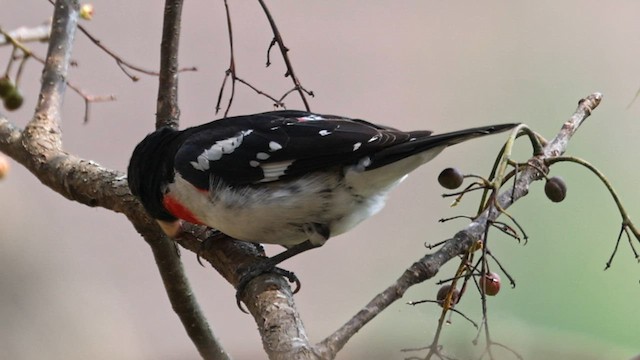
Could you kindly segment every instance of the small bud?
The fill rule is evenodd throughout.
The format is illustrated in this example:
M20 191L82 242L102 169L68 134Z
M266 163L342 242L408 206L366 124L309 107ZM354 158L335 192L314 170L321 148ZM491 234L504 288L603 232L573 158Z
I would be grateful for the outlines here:
M15 86L11 80L8 76L3 76L5 77L0 78L0 98L4 99L5 98L9 95L9 93L15 89Z
M551 201L555 202L559 202L563 201L566 196L567 188L566 184L562 178L558 177L552 177L546 182L544 190L546 195Z
M12 111L19 109L22 106L24 99L22 95L17 88L14 87L12 91L4 98L4 106L7 110Z
M464 178L463 174L459 169L455 168L446 168L439 174L438 179L439 184L445 188L452 190L457 188L461 186L463 182Z
M1 180L8 174L10 167L9 162L7 157L1 154L0 155L0 180Z
M446 297L450 290L451 289L451 285L447 284L448 285L443 285L439 290L436 296L438 303L442 306ZM454 289L452 294L451 301L451 305L456 305L459 299L459 290L455 289Z
M90 3L86 3L81 6L80 11L80 17L85 20L91 20L93 16L94 12L94 8L92 4Z
M479 283L481 289L484 289L485 294L491 296L495 296L500 290L501 281L500 277L497 273L491 272L483 276Z

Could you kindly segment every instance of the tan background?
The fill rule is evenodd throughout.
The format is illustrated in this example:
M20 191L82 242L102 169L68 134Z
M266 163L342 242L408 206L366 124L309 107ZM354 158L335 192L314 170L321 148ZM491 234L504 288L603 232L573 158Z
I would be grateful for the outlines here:
M638 146L640 102L626 109L640 85L640 3L633 1L442 2L438 1L271 1L271 7L300 78L317 96L310 101L314 111L359 117L405 129L424 128L443 131L492 123L521 121L550 138L574 109L578 99L595 91L604 92L604 102L572 141L569 152L588 159L611 177L636 220L640 221ZM0 188L0 359L194 359L198 357L167 301L149 249L123 216L71 203L46 188L16 163ZM587 171L570 165L559 165L552 172L565 178L570 188L565 202L553 205L543 197L541 184L511 210L532 237L526 248L497 233L491 238L493 250L519 282L515 290L506 289L489 303L494 339L521 351L529 359L625 359L640 351L638 299L640 270L625 242L611 271L602 272L620 227L616 211L605 191ZM414 174L393 195L385 211L348 234L333 239L326 246L285 263L303 280L303 290L295 297L311 338L316 342L328 335L425 252L422 243L442 241L465 223L437 224L440 217L472 213L477 201L470 195L460 208L450 209L434 179L441 168L454 164L470 172L486 174L504 137L497 136L454 147ZM143 75L133 84L106 55L78 33L73 56L80 66L71 70L70 80L94 95L116 94L118 102L93 105L90 124L82 124L83 101L69 91L64 108L64 138L66 150L111 168L125 170L132 147L153 127L158 78ZM222 1L188 1L184 10L181 65L198 67L200 71L181 75L182 126L199 124L214 119L213 108L229 55ZM162 9L162 1L95 0L95 20L85 24L90 31L129 62L148 68L157 69ZM439 310L433 306L410 307L399 302L355 336L338 358L403 359L400 348L424 346L431 340ZM264 357L253 319L235 309L233 289L209 268L200 267L191 253L182 255L200 301L217 335L237 360ZM285 70L275 51L273 68L265 69L266 49L272 36L257 2L232 1L238 74L273 95L289 90L289 80L281 77ZM1 0L0 25L5 29L37 24L49 17L53 8L43 0ZM445 347L460 357L473 350L474 329L457 316L444 335ZM27 99L21 112L7 114L17 125L25 125L35 104L41 66L31 61L22 85ZM271 102L239 86L232 115L271 110ZM433 298L438 287L430 282L410 290L405 300ZM459 308L479 320L478 295L468 294ZM292 95L286 104L299 109L300 101ZM454 266L448 266L436 278L448 278ZM10 51L0 48L1 69ZM42 56L44 45L28 44ZM523 160L528 149L522 142Z

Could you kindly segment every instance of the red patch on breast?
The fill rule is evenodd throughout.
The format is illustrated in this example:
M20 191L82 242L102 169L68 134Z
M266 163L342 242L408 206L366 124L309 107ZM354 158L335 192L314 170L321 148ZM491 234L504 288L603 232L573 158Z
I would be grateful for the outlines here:
M167 193L163 198L163 204L166 209L173 215L188 222L195 224L202 224L189 209Z

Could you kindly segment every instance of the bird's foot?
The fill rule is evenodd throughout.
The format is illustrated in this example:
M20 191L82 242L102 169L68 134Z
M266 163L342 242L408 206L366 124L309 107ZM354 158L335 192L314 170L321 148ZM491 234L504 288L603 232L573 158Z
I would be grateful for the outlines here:
M241 306L241 299L248 284L254 279L260 275L267 273L271 273L285 277L290 283L295 283L295 288L293 294L297 293L300 289L301 283L297 276L292 272L275 266L269 257L251 265L244 271L240 277L240 280L236 288L236 298L237 304L240 310L246 313L249 313Z
M204 267L202 260L202 256L205 252L209 251L214 244L221 239L227 236L218 230L213 229L209 229L210 231L209 235L200 243L200 247L196 253L196 257L199 264Z

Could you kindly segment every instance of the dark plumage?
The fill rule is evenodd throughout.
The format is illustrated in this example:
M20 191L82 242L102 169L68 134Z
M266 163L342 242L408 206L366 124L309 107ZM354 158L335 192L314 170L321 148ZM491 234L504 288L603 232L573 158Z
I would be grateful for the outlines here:
M477 137L511 129L515 124L493 125L434 135L431 131L402 131L356 119L298 111L277 111L259 114L226 118L180 131L165 128L148 135L134 150L128 170L130 190L142 203L151 216L157 219L167 233L174 235L176 220L181 219L210 226L240 240L281 244L290 247L307 241L313 246L320 246L330 237L347 231L382 208L389 191L414 169L430 160L448 146Z

